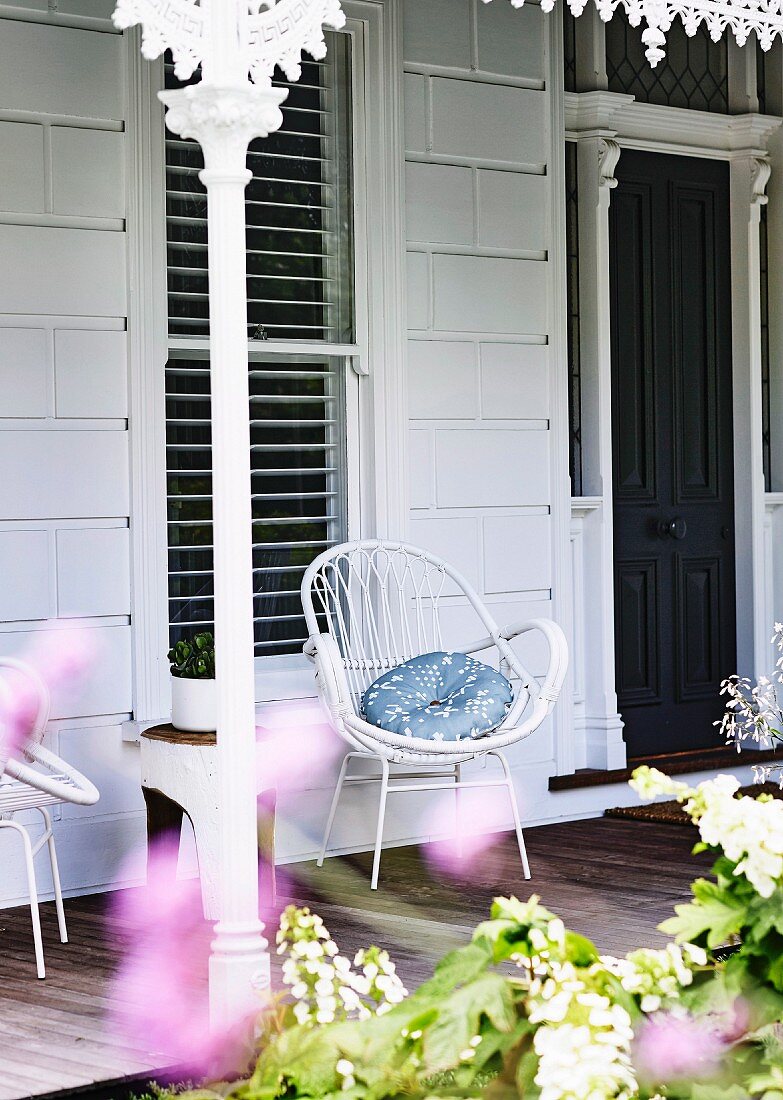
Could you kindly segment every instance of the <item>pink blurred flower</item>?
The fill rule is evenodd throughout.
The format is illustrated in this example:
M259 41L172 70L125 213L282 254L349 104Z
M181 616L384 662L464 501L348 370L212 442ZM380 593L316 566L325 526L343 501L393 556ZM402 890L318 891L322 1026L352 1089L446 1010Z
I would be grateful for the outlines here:
M116 934L126 945L113 988L113 1026L123 1039L144 1050L161 1054L185 1073L216 1077L245 1069L249 1053L247 1040L252 1022L247 1016L210 1025L208 971L212 926L203 917L199 879L177 879L179 836L172 834L150 848L147 887L114 893L112 915Z
M633 1048L633 1062L640 1081L650 1085L662 1086L677 1080L696 1080L712 1076L718 1072L727 1043L720 1024L726 1021L707 1016L700 1018L663 1013L657 1013L642 1024L635 1036Z
M38 696L29 678L13 669L0 668L0 775L8 758L16 755L33 731L38 711Z
M99 659L100 649L97 632L78 620L66 621L59 620L46 625L45 629L36 632L29 650L21 658L34 667L46 682L52 694L70 699L84 686L84 680Z
M289 705L265 709L265 724L257 726L257 770L259 791L275 786L280 792L305 790L317 775L330 770L345 751L345 744L326 722L319 708L311 703L293 707Z
M61 702L75 696L82 687L86 675L97 659L98 649L95 632L75 621L71 623L54 622L36 633L28 650L19 655L19 660L29 667L43 682L51 695L55 695ZM8 757L16 755L34 731L39 709L39 694L33 681L20 670L0 667L0 773Z
M424 858L437 871L450 877L461 878L468 876L488 852L504 840L504 833L488 831L487 827L496 815L498 803L496 788L474 788L461 792L459 815L456 811L456 794L448 791L440 793L429 801L421 819L419 830L423 835L434 839L423 847Z

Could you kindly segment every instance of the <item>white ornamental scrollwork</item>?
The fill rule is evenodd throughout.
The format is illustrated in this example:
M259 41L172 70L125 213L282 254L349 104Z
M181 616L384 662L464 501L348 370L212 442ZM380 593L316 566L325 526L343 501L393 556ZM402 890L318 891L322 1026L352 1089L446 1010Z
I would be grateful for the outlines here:
M276 65L281 68L289 80L297 81L301 74L301 55L304 50L318 61L326 55L324 26L338 31L346 22L339 0L238 0L242 42L239 54L243 72L237 74L237 80L250 76L257 85L269 86ZM205 14L206 6L198 0L117 0L113 21L119 29L142 25L142 55L149 59L157 58L168 49L172 53L176 76L181 80L189 79L200 65L209 59L211 46Z
M339 0L279 0L269 8L263 2L250 4L249 33L250 73L253 81L258 84L270 82L275 66L279 66L290 81L298 81L301 75L301 55L304 50L318 61L327 55L323 29L324 25L338 31L346 22Z
M765 206L768 202L766 190L771 174L772 167L768 157L754 157L751 162L751 205Z
M159 57L168 49L172 52L176 76L182 80L189 79L203 60L205 32L204 25L204 12L197 0L118 0L113 15L113 22L118 29L123 30L138 25L142 25L142 55L149 60Z
M620 6L625 10L630 24L635 27L644 24L641 36L649 63L653 68L664 58L665 36L675 18L679 17L688 36L693 36L700 24L705 23L712 40L717 42L728 28L741 46L745 44L751 32L755 33L763 50L768 51L776 39L783 38L783 5L780 0L594 0L602 21L609 21ZM567 0L569 7L575 16L581 15L587 4L587 0ZM541 9L547 13L553 9L555 0L541 0ZM514 8L521 8L526 0L509 0Z
M621 153L621 147L617 141L609 138L604 138L599 142L598 153L599 163L598 167L599 177L599 188L613 189L617 187L618 181L614 175Z

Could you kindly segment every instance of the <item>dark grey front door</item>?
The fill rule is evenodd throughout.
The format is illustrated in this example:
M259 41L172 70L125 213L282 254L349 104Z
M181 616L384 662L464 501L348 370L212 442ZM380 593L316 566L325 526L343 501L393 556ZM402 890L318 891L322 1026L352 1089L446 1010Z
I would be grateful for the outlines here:
M611 201L612 387L615 559L615 623L617 691L630 756L675 752L720 744L713 723L722 714L719 681L736 669L729 186L729 166L721 162L624 150L616 173L619 182Z

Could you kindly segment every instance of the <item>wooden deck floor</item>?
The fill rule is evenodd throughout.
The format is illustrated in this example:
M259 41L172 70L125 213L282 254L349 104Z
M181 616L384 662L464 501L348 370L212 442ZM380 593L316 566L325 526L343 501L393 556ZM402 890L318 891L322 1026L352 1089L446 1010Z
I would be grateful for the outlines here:
M433 962L450 947L466 941L472 927L485 916L493 895L511 892L526 898L533 891L571 927L593 938L603 952L621 954L638 945L663 942L655 927L688 892L689 882L705 864L689 853L695 837L691 829L602 819L530 829L526 834L534 880L524 883L512 836L503 837L461 881L434 874L417 848L392 849L383 855L380 891L372 895L368 888L369 856L330 860L321 872L312 863L287 870L297 875L286 891L316 907L345 952L376 941L389 948L407 985L414 986L429 974ZM13 1100L151 1071L170 1064L165 1052L116 1045L105 1024L119 947L107 934L104 896L68 901L70 944L59 945L53 905L42 907L48 976L44 982L36 980L28 909L0 911L0 1100Z

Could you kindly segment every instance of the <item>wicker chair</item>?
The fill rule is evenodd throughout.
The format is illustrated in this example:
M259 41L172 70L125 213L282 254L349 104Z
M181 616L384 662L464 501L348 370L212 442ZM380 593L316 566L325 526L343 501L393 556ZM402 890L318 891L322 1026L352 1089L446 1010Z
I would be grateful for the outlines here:
M468 787L504 786L509 797L525 878L530 874L513 782L503 749L531 735L552 711L567 671L567 642L557 623L540 618L499 628L473 588L454 568L425 550L395 542L367 541L339 545L319 555L305 572L302 583L302 599L309 636L303 650L315 665L317 690L334 728L352 747L343 760L326 827L318 864L322 866L343 785L373 781L381 784L371 888L377 888L387 794L392 791L455 789L459 816L459 790ZM461 595L475 612L483 635L453 649L470 655L494 650L496 666L510 679L515 695L505 718L487 735L471 741L433 741L396 734L365 721L361 708L363 693L382 673L424 653L445 649L441 613ZM548 645L548 667L541 683L526 670L511 644L513 639L537 631ZM465 762L495 757L502 770L502 777L462 781L461 768ZM381 770L379 775L349 774L351 761L373 760ZM390 764L416 770L390 773Z
M4 668L26 679L32 687L37 704L32 729L21 751L27 763L0 755L0 827L14 830L21 839L25 858L38 977L44 979L45 971L34 857L46 844L49 854L61 942L67 943L67 931L52 822L48 807L66 802L81 805L92 805L99 799L99 793L91 782L60 758L39 743L46 729L50 711L50 696L46 684L32 667L14 658L0 657L0 673ZM44 819L44 833L33 843L25 825L13 818L17 812L36 809ZM3 700L10 698L11 689L7 679L0 675L0 723L2 719Z

